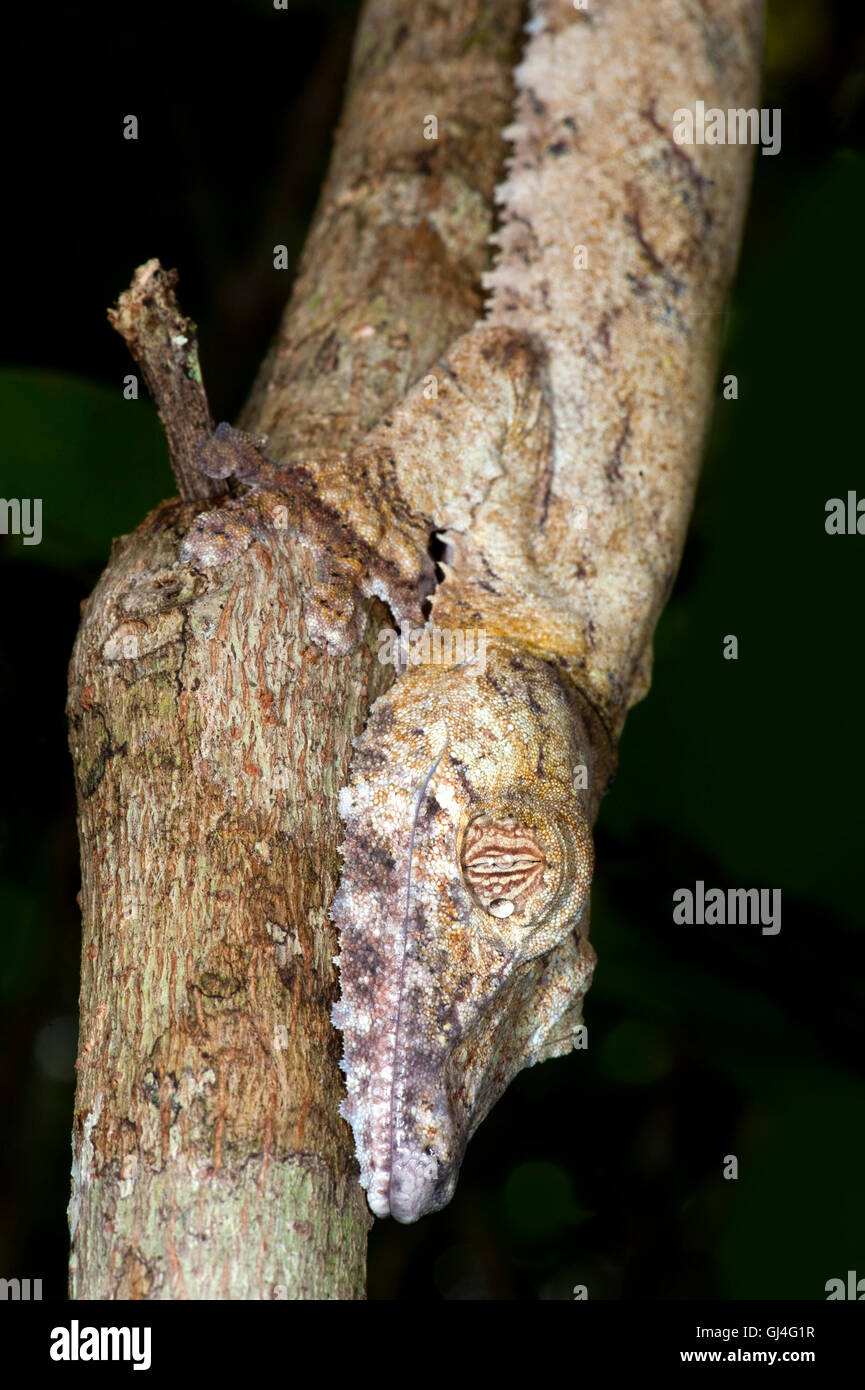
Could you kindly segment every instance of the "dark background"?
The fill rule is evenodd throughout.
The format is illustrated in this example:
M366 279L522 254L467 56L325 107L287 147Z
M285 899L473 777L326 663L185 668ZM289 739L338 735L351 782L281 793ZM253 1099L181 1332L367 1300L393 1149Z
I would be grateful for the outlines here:
M677 587L658 630L653 692L628 718L617 782L599 818L591 935L601 960L586 1007L590 1049L521 1074L471 1143L452 1206L410 1228L378 1222L369 1243L372 1299L567 1299L578 1282L596 1299L823 1299L826 1280L865 1269L865 1084L862 1053L863 537L825 535L825 501L865 486L862 449L865 32L855 6L832 0L778 0L770 9L763 105L782 107L782 153L756 159L753 198L719 372L738 375L739 400L718 402L694 519ZM205 7L185 1L170 8L118 6L103 15L41 8L5 57L16 86L6 94L1 496L42 496L44 539L37 548L0 536L0 724L3 734L0 834L0 1277L42 1277L46 1297L64 1295L79 954L78 871L72 779L63 714L65 676L80 605L106 561L110 543L174 490L152 405L122 400L122 378L134 368L104 315L137 264L153 255L181 270L180 303L199 323L203 365L216 419L235 416L277 322L291 279L271 270L274 241L299 251L328 156L357 12L351 0L292 4L286 14L259 0ZM672 925L672 892L699 879L709 886L782 888L782 932ZM122 140L122 118L133 111L141 124L137 143ZM724 635L738 635L739 661L722 660ZM726 1154L739 1156L739 1180L721 1178Z

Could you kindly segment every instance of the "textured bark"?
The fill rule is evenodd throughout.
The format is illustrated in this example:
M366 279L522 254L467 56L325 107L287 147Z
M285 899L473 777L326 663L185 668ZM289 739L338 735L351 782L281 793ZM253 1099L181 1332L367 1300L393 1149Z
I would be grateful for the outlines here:
M177 272L165 274L156 260L139 268L130 290L120 296L117 308L108 312L109 321L124 337L132 355L141 367L148 389L158 406L180 495L185 500L212 502L219 495L220 485L202 473L196 462L196 446L212 432L213 423L202 379L195 326L181 314L173 293Z
M80 1042L73 1148L71 1295L76 1298L354 1298L363 1296L367 1218L347 1124L340 1118L339 1041L328 1020L335 989L335 937L327 912L338 876L336 794L346 777L352 739L388 678L369 641L346 659L334 659L307 641L301 614L302 593L314 580L307 554L275 534L214 577L178 564L177 544L197 508L175 500L161 505L135 534L116 543L107 570L85 606L71 666L68 710L79 801L83 935ZM269 432L275 457L329 456L350 447L479 313L494 186L500 170L521 11L512 0L491 0L478 11L375 0L362 21L334 159L285 321L243 417L245 427ZM439 141L425 141L422 122L431 113L439 120ZM205 426L196 418L180 450ZM154 382L163 416L172 409Z
M735 263L753 150L736 142L681 150L673 139L674 115L700 94L712 107L747 108L755 101L761 42L761 1L607 0L581 12L567 0L533 0L530 36L519 68L508 177L495 193L502 210L487 318L447 349L434 401L418 386L368 435L339 480L326 480L361 533L370 527L355 480L374 476L377 511L414 528L414 548L406 547L409 583L389 582L388 597L416 588L426 537L434 531L442 545L441 578L430 598L428 630L409 642L406 668L370 714L340 807L346 818L345 864L333 911L340 928L341 999L334 1016L345 1037L347 1104L371 1209L412 1222L450 1201L469 1137L519 1069L581 1045L581 1005L596 959L587 939L593 820L607 787L626 710L648 690L652 634L681 557L715 380L715 321ZM478 825L497 902L484 903L468 873L463 848ZM509 890L532 842L545 861L525 898ZM481 648L435 655L430 632L484 635Z

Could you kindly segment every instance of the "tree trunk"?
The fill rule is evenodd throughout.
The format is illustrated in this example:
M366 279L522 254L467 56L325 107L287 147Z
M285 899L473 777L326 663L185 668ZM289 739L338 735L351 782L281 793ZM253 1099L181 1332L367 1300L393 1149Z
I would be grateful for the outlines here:
M302 620L302 594L315 580L307 552L277 534L213 576L177 563L178 541L210 492L189 466L195 442L208 425L206 400L177 399L179 352L185 352L186 383L198 379L194 344L167 335L170 295L160 310L149 295L160 275L150 266L114 319L137 355L165 422L183 500L163 503L134 534L115 543L107 570L85 606L71 665L68 709L79 804L83 931L80 1040L73 1145L71 1296L75 1298L362 1298L368 1218L347 1124L340 1117L339 1038L330 1025L336 940L327 912L339 875L337 793L346 778L352 742L390 675L374 658L374 633L349 657L337 660L308 641ZM323 457L348 450L482 309L480 291L519 36L520 6L513 0L490 0L479 10L372 0L359 29L346 107L330 169L289 308L241 423L269 434L274 458ZM424 138L427 117L438 119L438 139Z

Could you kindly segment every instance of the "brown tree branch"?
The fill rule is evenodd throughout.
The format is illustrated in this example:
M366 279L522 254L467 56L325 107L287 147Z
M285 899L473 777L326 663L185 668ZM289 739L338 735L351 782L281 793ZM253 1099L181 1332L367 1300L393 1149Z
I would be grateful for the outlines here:
M213 423L201 374L195 325L181 314L174 292L178 271L164 271L157 260L151 260L136 270L130 288L120 295L116 309L108 310L109 321L125 340L130 352L141 368L149 391L158 409L169 447L170 460L181 498L188 501L211 502L220 494L220 485L202 474L196 464L196 448L211 434Z
M209 412L190 360L186 319L172 332L135 285L141 308L132 338L162 413L183 423L166 425L182 498L160 506L132 536L122 538L86 607L71 664L68 710L79 805L83 928L80 1039L73 1147L71 1295L76 1298L355 1298L363 1296L368 1215L357 1181L350 1131L340 1117L339 1040L328 1020L335 989L335 935L327 914L338 875L336 794L346 779L352 740L388 679L369 642L341 661L308 642L301 597L316 580L308 554L277 533L221 572L205 576L178 563L177 546L204 494L190 467L195 445L209 426ZM291 305L242 422L271 435L276 458L303 452L323 457L350 446L479 312L478 278L486 257L521 12L513 0L434 11L412 0L373 0L360 25L345 117ZM163 376L154 369L166 331L171 359ZM439 142L423 139L426 115L438 116ZM152 263L145 271L169 296L171 286ZM135 318L134 301L124 300L117 312Z

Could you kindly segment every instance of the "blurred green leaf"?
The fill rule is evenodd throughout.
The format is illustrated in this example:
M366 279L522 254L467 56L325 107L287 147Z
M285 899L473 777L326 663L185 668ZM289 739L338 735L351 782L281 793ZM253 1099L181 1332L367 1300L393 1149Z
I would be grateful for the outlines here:
M506 1181L504 1199L507 1220L515 1235L524 1239L547 1240L563 1227L572 1227L588 1219L589 1213L581 1209L575 1201L571 1177L559 1165L546 1161L532 1161L521 1164L512 1170Z
M861 1200L863 1129L865 1122L865 1084L859 1079L811 1066L805 1059L779 1079L778 1099L769 1116L769 1132L764 1142L741 1154L734 1199L719 1242L719 1264L725 1298L762 1298L825 1299L825 1282L855 1269L865 1278L865 1209Z
M161 500L177 493L159 420L150 400L124 401L120 387L115 390L73 375L22 369L0 369L0 413L4 430L4 453L0 471L0 496L42 500L42 539L39 545L25 546L18 537L4 538L5 548L28 560L62 566L105 563L112 538L132 531Z
M666 1032L660 1027L644 1019L625 1019L605 1034L601 1042L601 1061L603 1069L609 1079L623 1084L649 1084L659 1080L669 1073L673 1058L673 1050Z

